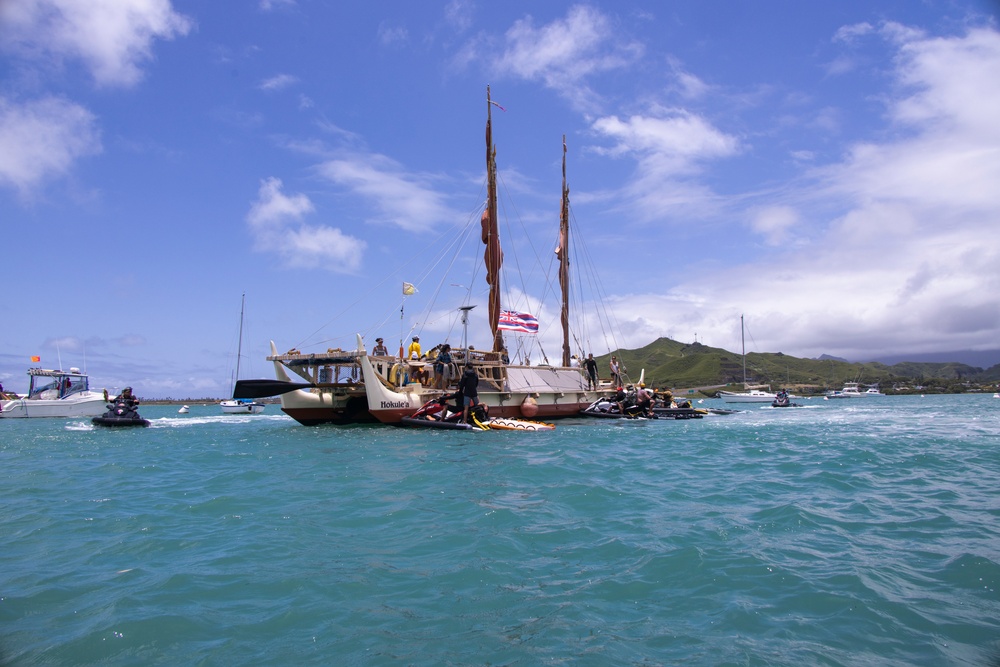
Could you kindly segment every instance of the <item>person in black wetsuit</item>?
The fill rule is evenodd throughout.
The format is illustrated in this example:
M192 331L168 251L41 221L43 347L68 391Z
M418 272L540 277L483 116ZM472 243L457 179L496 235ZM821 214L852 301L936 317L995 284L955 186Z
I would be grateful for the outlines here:
M593 357L593 353L590 353L585 361L583 365L586 370L588 378L588 389L597 390L598 386L598 366L596 361Z
M471 408L479 404L478 393L478 385L479 379L474 368L471 364L467 364L463 374L459 381L458 388L463 397L463 421L469 424L469 413Z

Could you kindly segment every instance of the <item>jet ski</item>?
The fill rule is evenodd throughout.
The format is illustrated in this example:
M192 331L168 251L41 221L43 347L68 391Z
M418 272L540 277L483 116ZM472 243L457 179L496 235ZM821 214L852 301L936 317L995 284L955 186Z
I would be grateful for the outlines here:
M92 418L92 423L96 425L113 427L132 426L147 427L151 423L139 415L136 409L136 404L121 400L115 402L107 405L108 410L101 416Z
M462 420L464 412L457 402L463 399L461 393L457 392L430 400L409 416L401 418L401 423L406 426L441 429L460 430L489 430L487 411L486 407L481 404L470 408L470 423L466 423ZM449 405L448 400L456 400L456 405Z
M777 393L775 398L771 405L773 408L788 407L802 407L798 404L792 403L788 394L787 391L782 390Z

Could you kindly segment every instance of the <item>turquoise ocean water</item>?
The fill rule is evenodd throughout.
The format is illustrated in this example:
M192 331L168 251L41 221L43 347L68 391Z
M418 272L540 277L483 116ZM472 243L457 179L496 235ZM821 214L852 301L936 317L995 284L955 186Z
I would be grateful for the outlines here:
M169 406L142 406L151 428L131 430L94 429L87 420L0 420L0 665L996 665L1000 659L1000 402L988 396L913 397L799 401L810 407L785 410L753 407L740 414L677 422L563 421L550 433L455 433L380 427L302 427L271 406L257 417L221 416L216 406L194 406L188 416Z

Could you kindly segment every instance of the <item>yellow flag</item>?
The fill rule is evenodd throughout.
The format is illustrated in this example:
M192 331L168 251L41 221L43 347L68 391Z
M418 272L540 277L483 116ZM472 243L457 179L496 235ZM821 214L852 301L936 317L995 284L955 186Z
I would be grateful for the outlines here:
M40 362L40 356L31 356L31 361L34 362Z
M402 292L404 296L409 296L414 294L418 291L413 284L407 282L403 282Z

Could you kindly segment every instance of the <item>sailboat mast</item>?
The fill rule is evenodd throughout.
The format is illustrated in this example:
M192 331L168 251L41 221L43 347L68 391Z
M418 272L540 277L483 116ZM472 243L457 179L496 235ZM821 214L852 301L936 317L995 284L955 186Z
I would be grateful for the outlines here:
M488 316L493 339L492 351L499 352L504 348L503 336L498 326L500 313L500 280L499 275L502 258L498 233L497 213L496 152L492 140L492 103L489 86L487 86L487 108L486 149L488 189L487 205L482 217L482 240L486 247L484 256L486 267L486 280L490 286L488 310Z
M235 379L239 380L240 374L240 366L242 342L242 335L244 319L245 299L245 293L242 294L241 301L241 310L239 331L238 344L238 351L236 365Z
M743 375L743 379L744 389L746 389L746 369L745 346L745 334L744 321L744 317L741 313L741 337L742 353Z
M562 191L560 215L559 246L556 252L560 262L559 269L559 280L562 296L561 321L563 337L562 356L562 366L566 367L570 366L569 319L569 258L568 245L569 223L569 192L566 176L566 158L567 148L565 135L563 135L562 182Z

